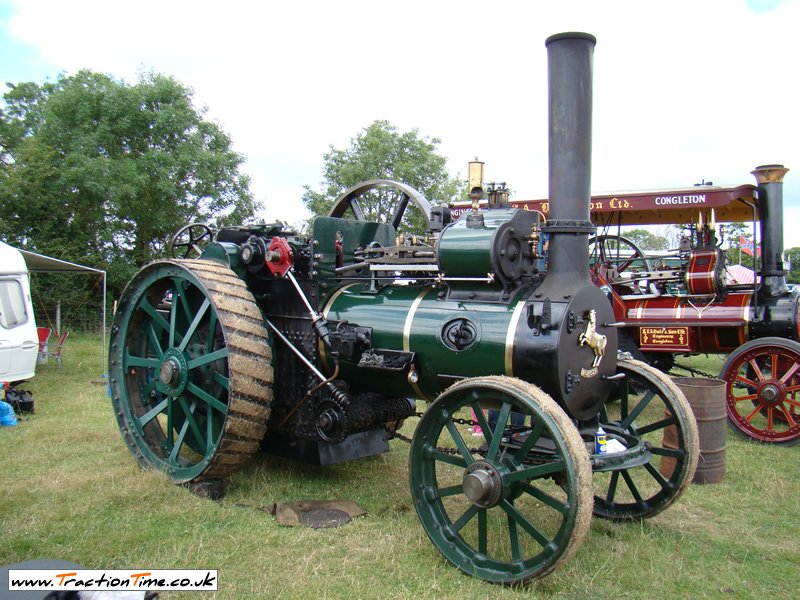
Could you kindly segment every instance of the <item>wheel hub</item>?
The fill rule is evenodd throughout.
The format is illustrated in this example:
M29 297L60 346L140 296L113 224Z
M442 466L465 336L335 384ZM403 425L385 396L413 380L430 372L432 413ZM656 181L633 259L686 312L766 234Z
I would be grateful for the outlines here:
M180 395L185 389L188 382L188 375L189 371L187 361L183 353L173 347L165 352L164 357L158 371L158 378L160 390L164 393L174 396Z
M475 461L466 470L462 482L463 491L465 495L472 503L481 508L488 508L494 506L500 501L503 491L502 477L498 470L492 465L485 461Z
M178 382L179 378L180 368L177 362L173 359L169 359L161 364L159 372L159 380L164 384L168 386L173 386Z
M786 394L786 389L779 381L771 380L761 384L758 390L758 395L764 405L772 407L776 406L782 403Z

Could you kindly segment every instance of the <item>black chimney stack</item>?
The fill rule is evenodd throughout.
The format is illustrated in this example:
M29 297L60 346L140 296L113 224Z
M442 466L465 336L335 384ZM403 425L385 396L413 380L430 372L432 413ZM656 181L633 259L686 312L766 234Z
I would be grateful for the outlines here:
M588 235L596 233L590 219L591 177L592 89L593 56L596 38L588 33L569 32L554 35L545 40L548 51L549 112L549 220L545 230L550 233L548 277L550 285L556 284L568 289L590 284L588 253Z
M787 290L785 277L786 273L782 260L783 246L783 220L782 216L783 198L783 178L789 170L782 165L764 165L757 167L752 173L758 182L758 191L761 229L761 277L762 285L759 292L762 297L773 297L783 295Z

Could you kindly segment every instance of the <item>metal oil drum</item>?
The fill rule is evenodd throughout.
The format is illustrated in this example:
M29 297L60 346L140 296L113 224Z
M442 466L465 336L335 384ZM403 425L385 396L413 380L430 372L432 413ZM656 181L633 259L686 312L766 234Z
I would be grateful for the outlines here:
M725 401L725 382L719 379L707 378L677 377L672 380L685 395L692 409L698 428L700 454L697 468L692 483L704 484L709 483L718 483L724 479L725 471L726 435L727 435ZM665 428L663 443L665 448L677 448L677 433L674 426ZM662 457L660 470L662 475L669 476L674 468L674 458Z

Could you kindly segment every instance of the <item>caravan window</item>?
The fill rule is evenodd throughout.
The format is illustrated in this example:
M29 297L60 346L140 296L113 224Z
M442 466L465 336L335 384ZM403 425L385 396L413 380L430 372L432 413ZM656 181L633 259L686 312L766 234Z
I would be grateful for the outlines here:
M9 329L26 322L28 317L26 311L23 291L19 281L12 279L0 280L0 323L4 328Z

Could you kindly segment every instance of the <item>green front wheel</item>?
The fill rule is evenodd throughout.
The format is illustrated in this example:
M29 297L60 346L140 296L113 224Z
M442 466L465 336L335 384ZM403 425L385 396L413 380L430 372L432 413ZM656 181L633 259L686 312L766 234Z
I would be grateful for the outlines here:
M533 385L509 377L481 377L461 381L443 392L422 416L415 433L410 454L410 486L415 509L429 538L446 559L468 574L493 583L514 584L544 576L568 559L582 543L589 529L592 506L592 475L588 452L577 430L553 399Z
M699 452L698 430L692 410L684 395L671 379L653 367L639 361L630 359L618 361L618 370L626 376L600 413L600 423L612 440L616 433L635 437L647 446L652 457L649 462L622 470L602 471L594 473L595 500L594 515L612 520L639 520L655 516L676 501L690 485L698 462Z

